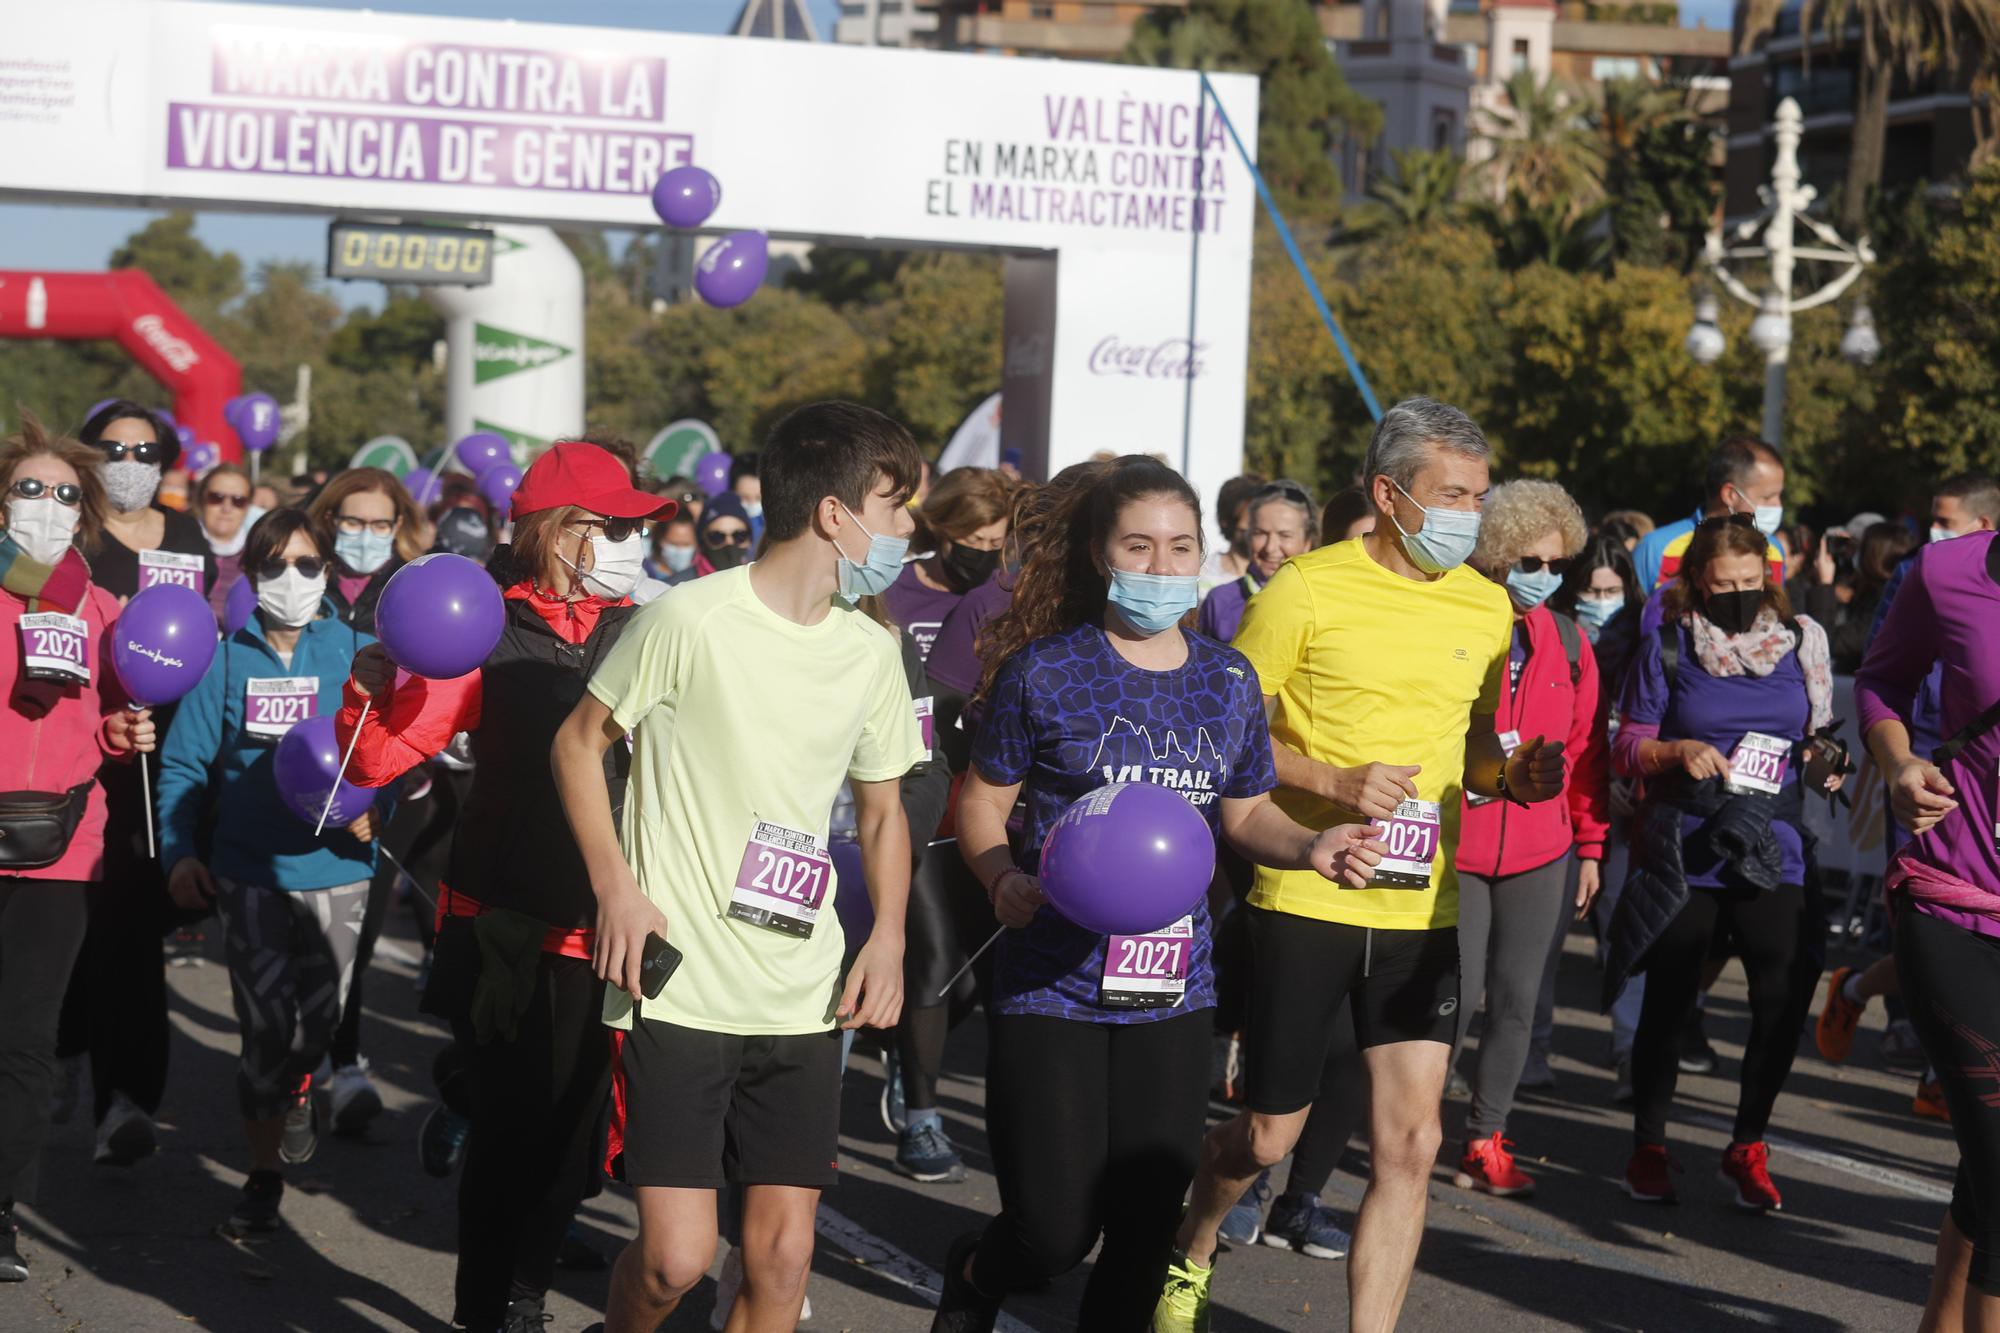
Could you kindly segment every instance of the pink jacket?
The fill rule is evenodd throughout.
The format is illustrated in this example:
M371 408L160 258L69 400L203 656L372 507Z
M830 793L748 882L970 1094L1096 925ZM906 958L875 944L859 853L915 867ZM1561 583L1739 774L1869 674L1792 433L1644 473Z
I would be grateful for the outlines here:
M1456 864L1460 871L1490 877L1521 873L1553 862L1574 846L1582 858L1601 859L1607 830L1608 778L1606 729L1598 721L1599 674L1592 645L1579 629L1577 677L1573 683L1571 668L1552 613L1540 606L1525 617L1530 648L1518 688L1504 687L1494 726L1499 733L1518 732L1523 742L1537 736L1564 742L1570 780L1563 796L1525 808L1502 799L1464 808Z
M105 719L125 706L126 698L109 664L110 628L121 610L117 598L92 583L77 612L89 625L90 686L63 686L24 678L19 620L29 609L23 597L0 589L0 686L7 704L0 712L0 753L7 757L4 789L61 792L92 780L110 752L105 737ZM0 870L0 875L33 879L95 882L102 874L106 807L101 787L93 785L86 812L64 855L50 866L26 871Z

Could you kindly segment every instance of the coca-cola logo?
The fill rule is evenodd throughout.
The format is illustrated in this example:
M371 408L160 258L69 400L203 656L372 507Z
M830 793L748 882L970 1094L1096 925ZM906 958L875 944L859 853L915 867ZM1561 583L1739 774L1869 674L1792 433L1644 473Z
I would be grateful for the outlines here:
M1092 374L1147 378L1191 379L1200 377L1205 368L1203 356L1209 345L1184 338L1170 338L1151 343L1128 343L1108 334L1091 349L1088 367Z
M132 327L176 372L185 372L198 363L199 355L191 345L168 330L158 315L147 314L136 318Z

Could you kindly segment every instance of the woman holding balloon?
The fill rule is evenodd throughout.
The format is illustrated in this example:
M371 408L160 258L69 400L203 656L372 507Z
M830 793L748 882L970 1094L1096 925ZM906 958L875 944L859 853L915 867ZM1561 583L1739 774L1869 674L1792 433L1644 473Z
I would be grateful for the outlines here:
M594 1131L611 1083L611 1043L601 1022L602 986L591 969L596 900L554 787L549 748L589 677L635 614L630 595L641 573L645 522L672 516L674 501L638 490L621 460L595 443L560 440L531 465L513 497L512 585L505 588L505 628L452 678L411 659L403 644L463 639L450 618L413 605L406 623L396 589L384 598L383 646L357 656L338 730L343 746L354 736L350 779L379 786L438 754L460 731L471 736L473 782L440 891L440 929L425 1009L449 1019L468 1068L465 1086L440 1089L475 1126L461 1176L455 1322L483 1331L514 1318L537 1320L574 1207L595 1186ZM615 806L621 799L630 751L618 744L604 758ZM417 674L398 685L392 657ZM507 994L501 1013L475 996ZM512 966L482 964L482 957L505 958Z
M1003 1210L985 1229L952 1246L935 1331L990 1330L1006 1294L1073 1269L1103 1237L1079 1315L1080 1327L1115 1331L1147 1328L1166 1271L1184 1194L1195 1171L1207 1105L1214 996L1206 896L1217 831L1258 864L1316 870L1335 881L1364 887L1381 855L1375 827L1343 826L1316 833L1297 825L1268 799L1276 779L1258 679L1238 653L1181 627L1196 605L1202 554L1199 500L1180 474L1147 457L1125 456L1069 499L1019 574L1012 608L990 627L980 697L984 710L958 812L959 846L1004 925L990 1008L988 1121ZM1017 858L1005 822L1025 790L1028 820Z
M158 787L162 860L175 904L192 911L214 904L222 918L241 1046L237 1091L251 1155L250 1175L224 1230L243 1238L277 1229L283 1165L307 1162L317 1146L318 1126L310 1079L340 1019L374 864L372 812L359 801L322 834L305 815L316 812L332 781L310 762L296 767L291 756L309 736L323 753L349 661L371 638L324 615L332 542L324 528L298 509L278 509L258 520L244 546L244 568L258 595L255 615L220 646L197 686L181 700L164 745ZM197 844L205 813L214 811L207 858Z
M76 440L50 436L29 416L0 454L0 625L21 650L0 653L0 748L12 758L8 786L20 789L0 802L0 944L0 1133L0 1282L24 1281L28 1271L15 1245L13 1202L27 1193L49 1121L58 1013L86 929L87 897L102 876L105 806L96 776L104 758L152 750L154 725L146 714L126 712L124 695L108 667L110 629L119 612L116 598L95 584L79 547L94 547L102 530L105 502L94 453ZM60 812L53 830L30 806L50 807ZM23 838L40 828L46 841L31 849Z

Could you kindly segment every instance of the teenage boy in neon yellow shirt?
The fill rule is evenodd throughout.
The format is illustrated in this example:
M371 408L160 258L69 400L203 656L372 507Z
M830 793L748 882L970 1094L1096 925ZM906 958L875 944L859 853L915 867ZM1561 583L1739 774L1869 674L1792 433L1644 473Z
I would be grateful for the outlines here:
M708 1271L717 1241L716 1190L746 1185L740 1318L746 1328L792 1328L798 1319L811 1259L817 1198L836 1175L840 1029L894 1026L901 1011L904 919L911 861L898 779L926 756L895 639L851 603L883 588L897 575L913 523L904 503L920 476L920 457L907 432L884 416L849 403L818 403L795 411L775 428L760 460L768 548L754 564L684 585L635 616L559 735L552 754L559 787L598 901L594 963L607 988L606 1022L627 1031L620 1055L627 1096L623 1169L637 1196L641 1232L615 1266L606 1333L651 1333ZM846 976L825 835L841 781L851 779L875 927ZM620 840L603 777L603 753L630 733L635 747ZM649 934L680 948L685 960L655 999L643 999L642 954Z

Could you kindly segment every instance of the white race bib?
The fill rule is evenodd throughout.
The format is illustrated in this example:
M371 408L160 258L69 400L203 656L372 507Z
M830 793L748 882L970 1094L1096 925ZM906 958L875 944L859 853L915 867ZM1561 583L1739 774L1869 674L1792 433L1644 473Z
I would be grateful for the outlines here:
M255 678L246 681L245 702L245 730L248 735L262 740L275 741L283 737L294 725L315 716L319 691L319 679L316 675L295 677Z

